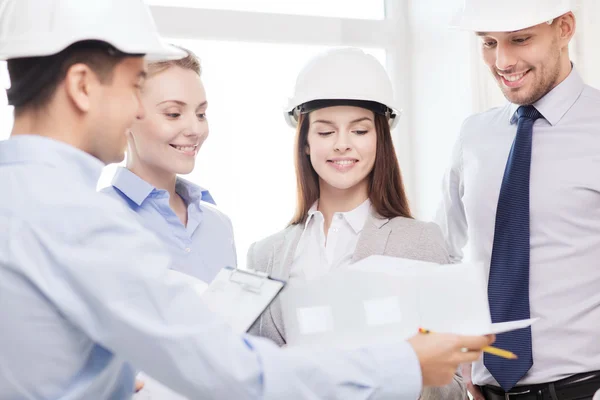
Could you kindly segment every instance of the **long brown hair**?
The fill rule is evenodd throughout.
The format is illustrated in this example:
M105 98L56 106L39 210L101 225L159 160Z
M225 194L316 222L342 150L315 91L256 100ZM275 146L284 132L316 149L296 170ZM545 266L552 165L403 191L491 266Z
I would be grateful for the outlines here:
M403 217L412 218L402 178L391 135L389 124L385 116L374 112L375 117L376 143L376 154L374 166L369 176L369 198L376 213L385 218ZM319 178L310 161L309 155L306 154L305 150L308 143L308 137L310 114L301 114L299 117L295 143L295 165L297 185L297 204L295 214L289 225L300 224L306 221L310 207L318 200L320 195Z

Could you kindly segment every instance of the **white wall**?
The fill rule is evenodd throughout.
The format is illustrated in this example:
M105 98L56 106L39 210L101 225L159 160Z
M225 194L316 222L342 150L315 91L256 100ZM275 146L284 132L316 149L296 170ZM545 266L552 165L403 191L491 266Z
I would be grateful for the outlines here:
M454 14L461 6L463 0L398 0L405 2L411 39L410 45L411 73L411 102L404 107L410 119L410 133L412 141L412 164L414 180L410 195L416 216L425 219L431 219L435 213L440 197L441 181L462 122L469 115L503 104L505 100L490 74L481 61L477 41L473 34L449 29L448 24ZM596 42L600 35L600 27L598 19L600 15L600 2L596 0L573 0L576 6L577 32L571 47L571 57L586 82L592 86L600 88L600 53Z
M571 57L573 59L578 70L582 75L587 84L600 89L600 49L597 42L600 37L600 2L597 0L573 0L576 6L577 28L576 36L572 46Z
M420 218L429 219L435 211L439 200L441 179L448 162L451 149L463 119L471 113L481 111L503 102L502 96L480 61L475 39L470 33L448 30L447 25L454 12L460 7L462 0L385 0L387 24L379 24L375 21L311 19L312 35L303 34L305 23L298 16L284 17L273 15L251 15L250 22L275 27L283 17L288 27L277 34L278 40L292 43L302 40L329 45L347 44L371 47L381 44L387 51L387 65L399 93L404 111L400 125L394 133L397 149L414 212ZM578 32L572 46L572 59L588 84L600 88L600 53L595 42L600 35L600 26L597 19L600 14L600 2L596 0L574 0L578 6L577 12ZM216 35L223 39L238 35L246 40L261 39L265 33L273 30L266 27L253 36L250 27L238 26L219 31L217 17L229 18L231 14L222 14L217 11L205 11L185 12L195 18L202 17L202 23L191 26L163 20L177 10L166 8L156 12L158 25L166 36L181 37L190 35L205 36ZM0 140L8 137L12 123L12 112L7 106L3 89L0 93ZM0 83L4 87L9 86L4 64L0 61Z
M474 68L471 36L465 32L451 31L446 27L453 13L460 7L461 0L410 0L407 9L409 17L411 32L412 91L411 102L405 107L411 118L411 129L410 133L413 137L413 166L415 173L415 183L412 195L414 212L417 217L428 219L433 215L440 198L440 186L443 173L449 161L450 151L458 133L462 120L474 111L475 94L471 84Z

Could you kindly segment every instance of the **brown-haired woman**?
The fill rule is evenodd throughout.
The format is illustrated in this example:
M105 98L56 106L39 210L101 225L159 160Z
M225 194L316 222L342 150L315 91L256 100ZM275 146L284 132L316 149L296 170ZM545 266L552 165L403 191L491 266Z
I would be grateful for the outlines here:
M296 127L295 158L297 185L297 206L295 214L287 228L251 246L248 255L247 268L268 272L272 276L290 282L315 279L337 268L341 268L371 255L385 255L441 263L449 262L442 234L436 224L414 220L411 215L390 131L397 120L399 111L395 104L392 86L383 66L374 58L358 49L345 48L325 52L313 59L300 73L297 80L295 94L285 114L289 123ZM261 315L249 333L270 338L280 345L286 344L281 305L276 301ZM421 398L436 399L466 399L466 390L459 375L452 384L440 389L426 389Z

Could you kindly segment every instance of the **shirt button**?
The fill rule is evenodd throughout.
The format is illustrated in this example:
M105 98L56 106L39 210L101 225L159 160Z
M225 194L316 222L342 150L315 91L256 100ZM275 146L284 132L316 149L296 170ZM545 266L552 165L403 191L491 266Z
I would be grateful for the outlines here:
M185 252L188 253L192 252L191 251L191 248L187 247L189 248L185 248Z
M338 231L338 228L334 228L331 230L335 233L339 232Z
M343 217L343 215L341 214L337 214L337 219L342 219Z

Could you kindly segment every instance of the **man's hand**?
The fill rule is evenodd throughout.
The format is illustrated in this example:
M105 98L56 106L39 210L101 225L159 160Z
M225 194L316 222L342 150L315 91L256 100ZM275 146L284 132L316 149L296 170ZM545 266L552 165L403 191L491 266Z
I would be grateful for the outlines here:
M485 398L479 387L472 383L472 375L471 377L472 364L463 364L461 367L461 372L463 379L463 381L466 385L469 392L473 397L474 400L485 400Z
M432 333L428 334L419 334L413 337L408 342L413 348L420 362L424 386L444 386L448 384L452 381L454 375L461 364L469 364L479 359L483 348L490 345L495 340L495 336L491 335L487 336L461 336L453 334Z

